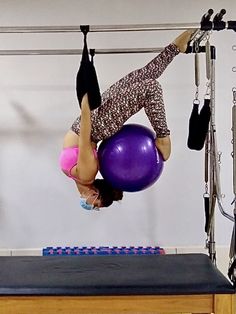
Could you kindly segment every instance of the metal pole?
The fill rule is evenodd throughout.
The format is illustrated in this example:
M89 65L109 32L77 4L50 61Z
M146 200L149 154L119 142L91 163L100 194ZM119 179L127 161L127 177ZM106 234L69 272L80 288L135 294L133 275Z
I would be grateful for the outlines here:
M82 54L82 50L80 49L51 49L49 50L43 49L41 50L0 50L0 56L6 56L27 55L77 55ZM160 47L156 47L158 48L129 48L107 49L95 49L95 54L122 54L141 53L158 53L160 52L164 49Z
M128 31L126 32L133 31L147 31L170 30L178 30L193 29L200 28L200 23L177 23L173 24L137 24L115 25L89 25L89 32L121 32ZM55 33L76 32L80 32L80 26L75 26L0 26L0 33Z
M233 151L232 155L233 159L233 191L236 198L236 88L233 88L233 99L232 116L232 129L233 139L232 141L233 145ZM236 203L235 204L236 206Z
M215 59L212 58L211 61L211 118L210 125L211 123L210 130L210 165L209 163L210 169L210 208L211 210L210 215L212 218L210 231L209 236L209 240L208 245L210 258L215 265L216 263L216 258L215 235L215 201L216 187L215 189L216 184L215 167L216 167L215 162L215 156L217 152L216 134L215 133L216 129L215 124Z
M232 138L233 150L232 154L233 160L233 183L234 201L234 220L235 218L234 224L234 228L232 236L230 251L230 258L236 258L236 212L236 89L235 87L232 89L233 93L233 98L232 117L232 128L233 140ZM236 275L235 273L235 277L236 279Z

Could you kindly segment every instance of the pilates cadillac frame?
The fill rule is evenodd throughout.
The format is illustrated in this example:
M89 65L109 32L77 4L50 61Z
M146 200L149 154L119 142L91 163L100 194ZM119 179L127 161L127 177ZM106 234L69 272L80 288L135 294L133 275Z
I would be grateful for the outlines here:
M215 48L213 48L210 63L211 71L211 110L212 114L209 131L209 158L210 195L211 220L208 235L207 244L211 261L205 255L167 256L96 257L91 259L82 257L27 257L23 258L5 257L0 257L0 309L4 314L55 313L146 313L160 311L167 313L181 312L186 313L198 313L235 314L235 289L214 266L216 259L214 232L214 208L217 200L222 214L235 223L236 209L233 216L226 213L223 208L220 189L218 156L216 138L215 115ZM204 33L210 30L236 30L236 21L223 22L224 9L215 15L213 22L209 21L214 11L210 9L202 18L201 23L149 24L89 26L89 32L119 32L176 30L197 29ZM0 27L0 33L56 33L81 32L81 26L23 26L7 27ZM0 50L0 56L33 55L75 55L83 53L81 49L41 49L39 50ZM120 49L97 49L95 54L155 53L160 52L163 48L124 48ZM236 257L235 233L231 245L231 265L235 263ZM235 285L236 279L236 265L234 265L231 279ZM236 194L236 180L233 180L234 190ZM236 164L236 152L234 151L234 164ZM233 126L236 118L234 113L233 118ZM87 278L91 279L92 284L88 283ZM90 268L96 273L90 274ZM24 276L24 272L28 272L28 276ZM236 149L235 141L232 148ZM137 276L140 272L144 274ZM166 274L165 279L162 272ZM195 51L190 49L190 53Z

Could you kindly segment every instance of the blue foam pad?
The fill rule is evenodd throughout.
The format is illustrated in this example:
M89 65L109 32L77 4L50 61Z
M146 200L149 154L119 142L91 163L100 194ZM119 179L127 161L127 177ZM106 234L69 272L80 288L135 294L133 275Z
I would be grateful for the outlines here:
M99 247L47 247L43 249L43 256L60 256L81 255L144 255L161 254L165 254L164 249L157 247L108 247L103 246Z

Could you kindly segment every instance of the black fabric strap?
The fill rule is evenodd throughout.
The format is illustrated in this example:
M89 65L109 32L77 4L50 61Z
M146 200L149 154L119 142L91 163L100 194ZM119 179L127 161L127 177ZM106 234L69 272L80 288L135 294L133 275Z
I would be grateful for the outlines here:
M76 81L76 89L77 97L80 107L83 98L85 94L87 94L89 103L90 109L93 110L100 106L101 102L101 96L96 71L93 62L93 57L95 53L92 55L92 60L90 61L87 43L87 35L89 28L85 26L81 26L81 30L84 35L84 44L81 61L79 69L77 74Z
M198 112L199 108L199 103L195 103L194 102L193 107L189 121L189 131L187 143L188 148L189 148L193 150L200 150L203 148L207 134L208 131L211 114L210 105L210 99L204 99L204 104L201 110L200 109L200 113Z
M194 103L193 106L189 121L189 131L187 143L188 148L194 150L199 150L198 136L199 120L199 112L198 114L199 107L199 103Z
M207 234L209 222L209 215L210 217L209 212L209 196L204 196L204 200L205 216L205 231Z

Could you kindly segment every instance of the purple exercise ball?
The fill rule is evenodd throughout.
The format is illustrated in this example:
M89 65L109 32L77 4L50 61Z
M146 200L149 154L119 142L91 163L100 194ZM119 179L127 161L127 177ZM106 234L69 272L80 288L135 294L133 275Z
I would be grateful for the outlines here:
M113 187L122 190L122 191L133 192L144 190L154 184L161 175L163 168L163 160L155 145L155 133L148 128L144 126L136 124L126 124L114 135L101 143L98 150L98 155L100 167L100 172L103 178L109 182Z

